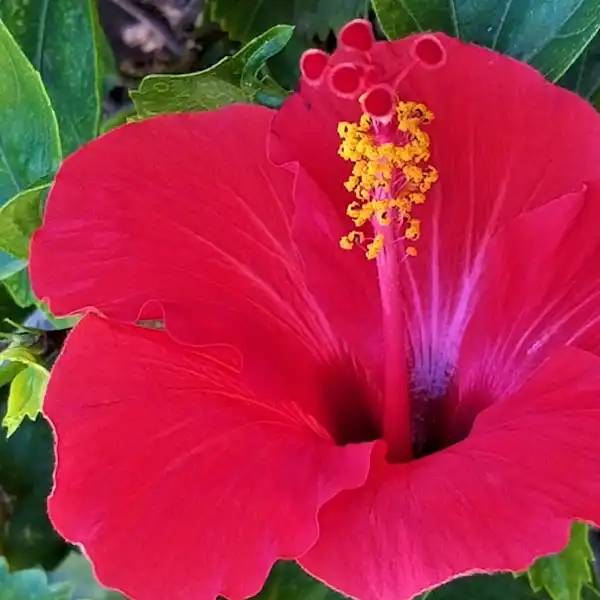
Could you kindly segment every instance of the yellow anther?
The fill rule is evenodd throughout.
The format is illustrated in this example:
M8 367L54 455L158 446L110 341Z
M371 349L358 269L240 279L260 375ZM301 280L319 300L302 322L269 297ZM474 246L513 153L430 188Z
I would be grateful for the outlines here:
M349 250L353 247L355 243L363 244L364 240L364 233L355 230L350 232L345 236L340 239L339 244L342 249Z
M437 170L426 163L430 157L430 137L422 128L434 119L432 112L422 103L399 101L396 110L396 120L383 132L378 128L382 125L365 113L361 117L359 123L340 122L337 127L341 142L338 153L341 157L354 163L351 175L344 185L348 191L353 192L357 199L349 204L346 211L356 227L361 227L374 218L379 226L394 226L394 220L402 227L404 239L417 240L420 236L420 220L412 218L412 206L424 203L426 193L438 178ZM375 258L384 246L384 234L379 232L366 248L367 259ZM351 249L358 241L362 244L365 235L355 230L340 239L340 246L345 249ZM410 246L405 249L408 256L416 256L416 247Z
M410 240L417 240L420 236L420 220L416 219L410 219L406 228L404 232L405 237Z
M374 259L383 247L384 243L384 235L380 233L375 236L372 242L368 244L367 248L366 257L370 260Z

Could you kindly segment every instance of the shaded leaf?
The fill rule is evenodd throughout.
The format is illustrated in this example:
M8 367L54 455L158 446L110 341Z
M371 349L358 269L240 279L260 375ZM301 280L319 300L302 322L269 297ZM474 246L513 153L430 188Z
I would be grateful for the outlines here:
M46 511L46 499L52 486L53 456L53 440L51 430L44 418L38 417L35 421L25 420L10 439L0 434L0 509L2 516L0 530L0 554L4 555L13 569L23 569L40 564L46 570L55 568L66 556L70 547L54 530L48 519ZM3 392L0 402L0 418L4 416L6 409L6 394Z
M3 23L0 20L0 113L0 206L13 196L30 187L48 173L55 171L60 161L61 153L57 122L49 100L39 75L31 65Z
M281 561L275 564L261 592L252 599L255 600L344 600L346 597L332 590L322 583L310 576L293 561Z
M107 132L114 128L127 123L130 118L135 116L136 112L134 106L126 106L126 107L116 112L104 120L101 124L100 129L100 133L102 134Z
M512 574L506 573L499 573L488 575L473 575L459 578L419 596L417 600L551 600L545 592L537 592L532 590L525 577L516 577ZM585 585L582 596L583 600L596 600L600 595L593 587Z
M146 117L163 113L213 109L235 102L247 102L271 100L275 103L283 98L285 91L262 73L266 61L282 49L288 42L293 32L293 27L282 25L274 27L249 43L233 56L225 58L211 68L197 73L180 75L151 75L145 78L138 89L130 93L139 116Z
M337 31L342 25L356 17L366 15L368 2L364 0L288 0L284 2L277 0L264 0L260 2L241 2L237 0L209 0L208 4L210 18L221 25L231 38L243 42L247 42L277 24L295 25L300 36L310 39L315 35L324 40L331 30Z
M537 591L546 590L553 600L580 600L584 585L592 582L590 563L593 557L588 538L588 526L583 523L573 523L569 543L561 552L538 559L527 571L528 578L533 589Z
M417 600L548 600L547 596L534 592L526 581L521 578L515 578L512 574L503 573L490 575L475 575L459 578L419 596Z
M596 35L593 41L585 49L583 53L559 81L559 84L577 93L587 99L592 99L600 88L600 35Z
M404 0L371 0L382 28L389 39L396 39L416 31L439 30L488 47L530 63L553 81L558 80L573 63L600 29L600 8L597 0L520 0L516 2L511 0Z
M100 33L94 0L3 0L0 4L0 16L31 62L41 75L50 96L59 124L64 155L71 152L84 142L96 136L98 132L101 106L101 61L98 50Z
M41 218L43 203L50 185L46 184L25 190L16 195L0 208L0 248L18 258L27 259L29 251L29 241L33 232L41 223Z
M475 575L459 578L423 594L416 600L551 600L547 594L533 591L525 578L506 573L489 575ZM279 561L273 568L265 585L261 591L253 600L346 600L345 596L329 588L324 584L313 578L304 571L294 561ZM595 600L597 592L589 586L585 586L583 600Z

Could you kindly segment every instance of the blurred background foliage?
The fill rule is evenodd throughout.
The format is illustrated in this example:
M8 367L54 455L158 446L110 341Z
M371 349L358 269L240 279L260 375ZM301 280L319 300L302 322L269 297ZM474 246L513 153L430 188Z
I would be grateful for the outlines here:
M39 224L47 190L62 159L84 143L122 123L165 112L208 109L239 101L256 102L277 108L296 84L298 58L304 49L315 46L329 51L335 48L335 30L357 16L371 19L380 38L396 38L416 31L441 30L527 61L551 79L598 105L600 84L600 0L0 0L0 411L5 429L0 440L0 600L116 600L123 597L98 585L85 557L54 531L46 515L45 500L50 491L53 465L52 432L40 413L48 372L76 318L58 319L32 294L27 273L28 239ZM598 532L582 524L574 524L570 543L561 553L538 560L526 574L473 575L424 594L421 600L589 600L600 597L596 582L594 553L598 547ZM277 563L259 598L263 600L341 600L341 596L305 574L292 562Z

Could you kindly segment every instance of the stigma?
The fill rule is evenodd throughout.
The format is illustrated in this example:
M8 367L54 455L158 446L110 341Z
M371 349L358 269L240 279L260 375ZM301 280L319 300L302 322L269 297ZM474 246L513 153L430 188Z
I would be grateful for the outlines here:
M392 89L385 85L375 85L359 98L364 113L358 123L340 122L337 127L341 142L338 152L341 158L354 163L351 175L344 185L356 198L347 205L346 215L353 221L354 228L339 240L341 249L349 250L358 245L364 249L368 260L375 259L389 240L409 240L404 249L407 256L414 256L418 253L415 243L421 235L421 222L415 215L415 207L425 202L427 193L438 178L437 170L428 163L430 156L430 138L424 129L433 119L433 113L422 103L398 100ZM371 238L366 237L363 228L369 222L376 234Z

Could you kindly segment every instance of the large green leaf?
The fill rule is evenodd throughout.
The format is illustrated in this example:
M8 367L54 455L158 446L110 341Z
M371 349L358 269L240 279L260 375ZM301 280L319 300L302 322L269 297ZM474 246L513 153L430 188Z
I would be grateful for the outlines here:
M208 6L211 19L219 23L232 39L247 42L277 24L286 24L295 25L300 35L307 38L317 35L323 40L331 30L337 30L345 23L360 15L366 15L368 0L263 0L259 2L242 2L238 0L209 0Z
M559 84L577 93L587 99L591 100L600 89L600 34L597 34L593 41L586 48L577 60L559 81Z
M46 573L40 569L28 569L11 573L5 560L0 557L0 600L68 600L70 597L70 589L68 585L64 584L49 584Z
M584 586L592 581L590 562L593 557L588 538L588 526L583 523L573 523L569 543L561 552L538 559L530 568L527 573L532 588L537 591L546 590L553 600L580 600Z
M371 0L383 30L390 39L396 39L414 31L439 30L484 45L532 64L551 80L558 80L573 63L600 29L600 8L597 0L402 0Z
M197 73L180 75L150 75L143 80L138 90L130 92L139 116L146 117L162 113L213 109L235 102L267 101L271 98L273 104L282 99L286 92L262 73L267 60L281 50L288 42L293 32L293 27L281 25L271 29L249 43L233 56L225 58L211 68Z
M39 75L31 65L1 20L0 23L0 206L16 194L30 187L48 173L56 169L60 161L61 153L57 123L49 100Z
M93 0L1 0L0 5L0 16L34 66L40 73L46 86L58 119L64 153L68 154L84 142L97 135L100 117L101 69L97 40L98 33L96 8Z

